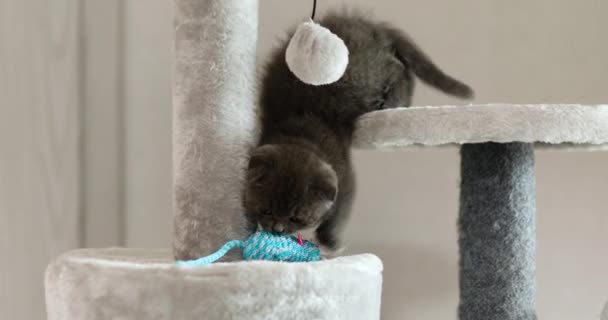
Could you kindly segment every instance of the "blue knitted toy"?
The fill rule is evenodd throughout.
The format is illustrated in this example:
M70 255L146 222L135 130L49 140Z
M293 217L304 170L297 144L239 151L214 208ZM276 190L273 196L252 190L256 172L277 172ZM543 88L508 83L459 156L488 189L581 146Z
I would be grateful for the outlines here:
M309 241L303 241L300 236L297 238L291 235L286 235L262 231L258 231L244 241L238 240L229 241L216 252L208 256L194 260L182 261L176 261L177 265L194 267L206 265L214 262L220 259L229 251L234 248L243 248L243 258L246 260L264 260L290 262L307 262L320 260L320 250L316 245Z

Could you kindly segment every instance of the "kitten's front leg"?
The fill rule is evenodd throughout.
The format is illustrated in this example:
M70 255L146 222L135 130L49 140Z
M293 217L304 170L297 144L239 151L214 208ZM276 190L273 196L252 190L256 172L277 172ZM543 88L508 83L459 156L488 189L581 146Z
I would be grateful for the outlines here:
M337 228L336 218L332 217L322 223L315 231L316 235L316 240L320 247L321 252L323 256L328 256L335 255L335 252L338 250L340 242L339 236Z
M330 258L335 257L339 255L344 251L344 247L341 246L342 242L340 238L341 236L341 227L345 222L336 221L336 219L330 219L323 223L319 227L316 231L316 242L318 243L322 258Z
M323 246L319 247L321 259L331 259L342 255L346 248L342 247L338 247L337 249L328 249L330 248Z
M339 191L334 207L330 213L328 218L322 222L315 232L316 234L316 239L321 248L321 252L323 256L334 256L339 254L345 249L341 247L341 232L350 215L354 194L354 183L349 183L347 184L342 184L342 187ZM352 177L349 182L353 180Z

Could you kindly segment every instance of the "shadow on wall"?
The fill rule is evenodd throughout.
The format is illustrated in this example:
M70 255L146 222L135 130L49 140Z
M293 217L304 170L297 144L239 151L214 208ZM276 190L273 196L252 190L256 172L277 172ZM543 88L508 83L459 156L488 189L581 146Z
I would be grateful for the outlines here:
M384 266L384 278L382 304L382 319L400 319L406 316L403 310L412 310L408 306L415 306L417 314L421 310L432 310L437 304L446 305L452 305L455 313L458 301L457 280L457 260L446 259L446 253L430 247L413 245L412 243L401 243L392 245L359 243L353 242L348 251L359 252L372 252L382 259Z

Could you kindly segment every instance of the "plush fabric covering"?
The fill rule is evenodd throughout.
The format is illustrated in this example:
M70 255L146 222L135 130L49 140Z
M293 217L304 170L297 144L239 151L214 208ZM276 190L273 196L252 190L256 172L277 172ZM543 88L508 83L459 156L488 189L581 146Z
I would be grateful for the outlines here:
M210 319L255 320L278 319L301 320L319 319L336 320L379 320L382 279L382 262L375 256L367 254L308 263L250 262L220 263L198 268L175 267L169 250L107 249L84 249L66 253L49 265L46 275L46 300L49 320L146 319Z
M533 145L524 143L483 143L462 145L461 173L462 174L459 222L460 274L460 295L459 320L536 320L535 308L535 183Z
M349 60L349 52L343 40L326 28L312 21L301 23L290 41L285 53L288 67L301 81L313 85L324 85L336 82L343 76L347 68Z
M177 259L194 259L209 254L229 240L247 238L242 210L241 192L249 150L256 140L255 89L256 74L255 69L258 14L258 0L175 0L174 114L174 254Z
M365 149L394 148L416 145L433 146L452 144L491 142L538 142L545 143L544 147L556 144L567 144L566 147L584 147L608 143L608 105L598 105L594 106L557 104L550 105L491 104L493 105L417 107L384 110L367 114L359 120L354 142L356 147Z

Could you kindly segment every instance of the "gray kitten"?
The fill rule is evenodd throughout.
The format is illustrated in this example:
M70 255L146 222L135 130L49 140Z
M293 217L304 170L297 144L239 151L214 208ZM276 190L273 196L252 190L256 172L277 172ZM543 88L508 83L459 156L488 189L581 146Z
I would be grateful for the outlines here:
M320 24L326 27L343 39L350 52L349 63L345 75L338 82L323 86L311 86L300 81L289 70L285 61L286 40L272 56L263 79L261 91L262 133L259 145L253 152L248 168L244 201L247 215L252 223L276 232L293 233L314 227L317 240L321 245L334 250L339 244L340 231L350 213L354 192L354 176L351 161L351 142L357 118L365 113L390 108L410 106L414 86L414 76L448 94L464 98L472 98L474 92L465 84L445 74L402 32L386 24L376 23L359 15L347 14L331 14L321 20Z

